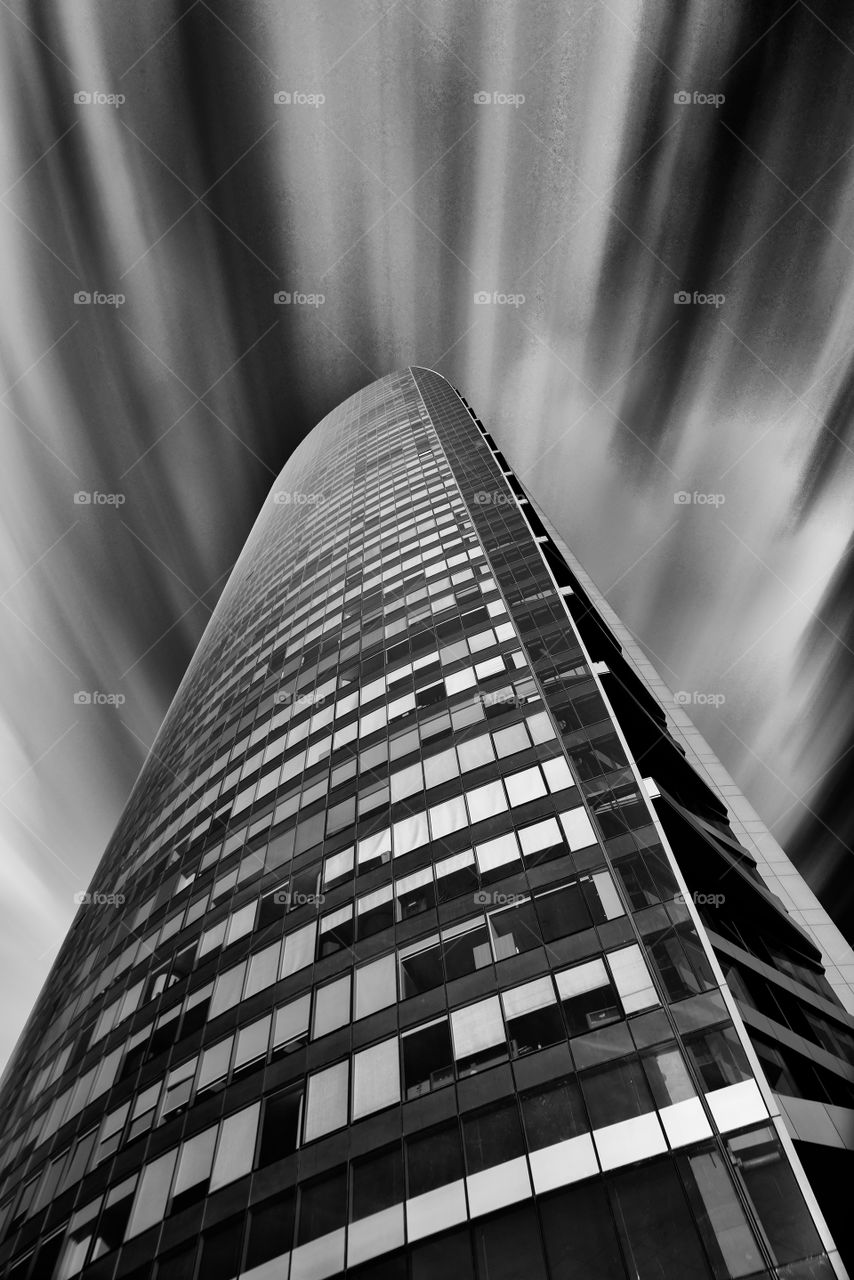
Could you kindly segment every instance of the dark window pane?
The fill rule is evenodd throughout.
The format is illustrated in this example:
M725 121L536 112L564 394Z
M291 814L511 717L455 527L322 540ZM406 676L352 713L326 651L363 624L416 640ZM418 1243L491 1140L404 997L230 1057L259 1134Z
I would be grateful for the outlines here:
M352 1220L359 1220L403 1201L405 1197L402 1150L398 1145L389 1150L354 1163L352 1167Z
M525 1149L516 1103L513 1101L492 1109L465 1117L463 1124L463 1135L467 1172L474 1174L522 1155Z
M540 1211L548 1265L552 1277L577 1276L581 1280L625 1280L626 1275L604 1186L588 1183L568 1191L562 1191L540 1202Z
M523 1096L521 1100L523 1117L528 1147L534 1151L571 1138L588 1131L589 1126L578 1083L573 1079L566 1079L558 1083Z
M196 1247L195 1243L164 1256L158 1264L156 1275L158 1280L193 1280Z
M536 906L544 940L549 941L566 936L590 927L591 919L581 885L576 883L536 897Z
M532 902L528 901L501 912L491 914L489 919L492 932L496 961L521 953L540 945L542 941L539 930L539 926Z
M686 1046L695 1066L707 1090L717 1089L750 1078L751 1072L747 1058L734 1027L730 1026L692 1037L686 1041Z
M740 1175L758 1219L768 1238L778 1264L790 1262L821 1252L821 1243L794 1174L772 1129L765 1127L757 1131L730 1139L728 1144L733 1162Z
M675 1171L669 1161L654 1161L618 1176L611 1183L615 1216L633 1280L660 1280L664 1277L677 1277L681 1280L712 1280L712 1273L703 1253L694 1223Z
M406 1161L408 1192L410 1198L458 1180L463 1177L463 1159L459 1133L456 1120L451 1125L406 1139Z
M250 1216L245 1267L247 1271L291 1250L293 1235L295 1198L292 1192L268 1201L253 1209Z
M639 1059L630 1059L612 1065L601 1070L584 1073L580 1078L583 1093L594 1129L622 1121L654 1110L654 1103Z
M346 1180L346 1168L342 1168L302 1187L300 1192L299 1211L296 1244L303 1244L335 1231L344 1226L347 1212Z
M241 1249L243 1230L243 1221L242 1217L217 1226L203 1236L202 1251L200 1266L200 1275L206 1280L233 1280L240 1272Z
M488 932L485 923L456 936L443 939L443 954L448 982L473 972L487 964L492 964L492 953L490 948Z
M445 1018L402 1037L404 1089L406 1099L418 1096L453 1080L453 1054L448 1020Z
M677 1157L677 1164L682 1175L694 1216L716 1274L722 1277L752 1277L764 1266L764 1260L736 1191L731 1173L723 1156L715 1148L690 1156Z
M402 957L400 962L401 984L401 996L405 998L433 988L441 984L443 980L441 956L441 947L438 941L434 945Z
M266 1099L262 1124L259 1160L259 1165L264 1166L294 1152L296 1148L303 1093L302 1086L286 1089L272 1095Z
M521 1280L547 1280L547 1276L538 1227L533 1209L529 1204L521 1209L499 1215L487 1222L474 1225L473 1232L478 1280Z
M468 1230L464 1228L417 1246L411 1252L411 1280L474 1280L471 1246Z

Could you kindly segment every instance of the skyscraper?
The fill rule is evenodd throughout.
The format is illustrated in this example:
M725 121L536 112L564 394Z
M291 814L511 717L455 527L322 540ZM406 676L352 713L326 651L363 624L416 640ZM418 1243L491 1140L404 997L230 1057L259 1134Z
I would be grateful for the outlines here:
M14 1280L326 1280L529 1280L827 1280L842 1276L851 1227L832 1196L854 1166L854 956L559 538L546 527L468 404L438 373L414 367L370 385L333 412L297 447L264 507L183 680L3 1081L0 1268Z

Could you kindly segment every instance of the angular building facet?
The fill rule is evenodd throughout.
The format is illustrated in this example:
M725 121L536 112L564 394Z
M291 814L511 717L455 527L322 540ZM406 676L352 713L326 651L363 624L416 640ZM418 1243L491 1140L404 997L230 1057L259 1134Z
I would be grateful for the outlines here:
M259 517L174 700L3 1080L0 1184L0 1273L15 1280L522 1280L831 1280L845 1277L854 1160L854 956L636 645L531 503L466 401L437 373L415 367L373 383L330 414L295 450Z

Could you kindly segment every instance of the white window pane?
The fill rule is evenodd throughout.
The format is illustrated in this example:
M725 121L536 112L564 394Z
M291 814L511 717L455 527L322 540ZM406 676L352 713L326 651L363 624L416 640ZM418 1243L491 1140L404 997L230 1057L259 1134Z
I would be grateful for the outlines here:
M227 1009L232 1007L240 1001L246 968L245 961L219 975L216 980L207 1019L211 1020Z
M390 782L391 801L393 803L423 789L423 773L420 762L391 775Z
M617 951L609 953L607 957L616 987L627 1014L660 1003L639 945L633 944Z
M569 788L575 784L566 760L562 755L542 763L542 768L545 775L549 791L554 792Z
M351 847L327 858L324 864L323 879L324 887L340 877L345 876L353 869L354 859L354 848Z
M526 726L524 722L511 725L493 734L493 741L499 758L503 758L520 751L527 749L530 745L530 740Z
M543 977L518 987L503 992L501 996L506 1019L511 1019L557 1002L551 978Z
M311 964L314 957L316 930L316 921L312 921L294 932L286 936L283 952L282 961L281 977L286 977Z
M393 893L393 886L389 884L359 898L356 904L358 914L362 914L378 907L391 900ZM345 908L347 915L343 918L349 918L352 907Z
M492 996L475 1004L451 1011L450 1016L455 1058L460 1059L474 1055L492 1046L503 1042L505 1038L504 1026L498 996Z
M351 978L349 972L339 979L316 990L313 1029L313 1037L320 1037L345 1024L350 1021L350 994Z
M234 1064L236 1068L266 1055L269 1039L271 1020L272 1015L268 1014L238 1030Z
M353 907L351 902L336 910L322 917L320 924L320 933L328 932L351 919L353 914Z
M462 796L456 796L446 801L434 806L429 810L430 822L433 838L438 839L445 835L466 825L467 820L464 802Z
M248 974L245 994L247 998L277 981L279 957L282 942L278 941L250 957Z
M458 743L457 750L460 768L463 772L473 769L490 762L496 757L489 734L484 734L467 742Z
M535 766L506 777L505 782L511 806L515 807L542 796L546 794L546 787L540 769Z
M504 660L501 656L497 656L477 664L475 668L475 674L478 680L483 680L495 674L502 672L507 668Z
M200 958L220 945L224 940L227 921L223 920L202 933L198 954Z
M567 999L591 991L608 984L609 980L603 961L599 960L594 960L559 973L555 975L558 990L562 999Z
M504 811L508 808L504 789L500 781L497 780L468 793L466 797L472 824Z
M394 840L394 856L398 857L407 852L420 847L428 842L430 838L427 821L427 815L425 811L421 811L395 823L393 828Z
M211 1171L218 1128L218 1124L213 1126L195 1135L181 1145L180 1154L173 1192L175 1197L189 1188L207 1180Z
M515 834L511 832L474 847L479 871L483 874L495 868L519 860L520 854Z
M551 740L556 736L554 727L547 712L543 711L528 718L526 722L534 743L539 744Z
M433 882L433 871L431 867L426 867L405 877L400 878L395 884L395 893L399 897L425 884Z
M465 668L460 671L452 674L445 678L445 683L448 694L450 696L464 689L469 688L475 684L475 677L472 668Z
M594 874L592 878L599 898L607 919L613 919L625 914L623 906L609 871L603 871Z
M555 818L548 818L542 821L525 828L518 833L521 846L524 854L527 855L563 842L561 831Z
M177 1146L145 1166L138 1187L125 1238L129 1239L162 1220L168 1199L170 1186L178 1152Z
M256 1103L226 1118L220 1126L220 1135L210 1183L211 1192L251 1171L253 1165L260 1109L260 1103Z
M212 1082L224 1078L228 1071L234 1036L230 1035L226 1038L205 1049L202 1053L197 1085L197 1089L202 1089Z
M475 854L470 848L434 864L437 879L463 869L469 866L473 866L475 862Z
M425 760L424 765L425 787L430 788L436 786L458 775L458 767L456 753L453 748L449 748Z
M308 1076L304 1141L310 1141L347 1124L347 1113L349 1078L349 1062L345 1061Z
M399 1062L398 1040L397 1036L354 1054L354 1079L353 1120L399 1101L400 1095Z
M273 1037L273 1047L279 1047L307 1033L309 1024L310 994L306 994L275 1010L275 1015Z
M559 819L564 831L566 840L571 852L589 846L596 843L596 837L586 812L582 806L560 814Z
M388 828L383 831L368 836L358 842L357 860L359 865L377 860L387 861L391 851L391 832Z
M355 970L355 1019L362 1018L395 1002L397 998L395 960L395 954L391 953Z

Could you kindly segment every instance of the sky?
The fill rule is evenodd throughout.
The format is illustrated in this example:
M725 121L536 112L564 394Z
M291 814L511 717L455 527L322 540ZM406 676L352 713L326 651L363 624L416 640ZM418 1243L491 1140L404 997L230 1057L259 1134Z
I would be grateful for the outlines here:
M829 1L680 0L279 0L75 0L74 5L10 0L2 6L0 181L0 616L0 965L5 976L0 1061L11 1051L177 686L266 493L298 440L335 405L371 380L411 363L437 368L469 399L542 511L552 520L849 937L854 935L850 777L854 667L852 527L854 368L854 14Z

